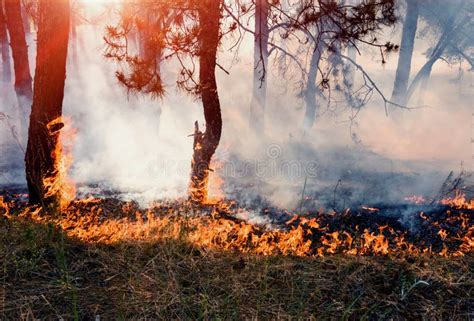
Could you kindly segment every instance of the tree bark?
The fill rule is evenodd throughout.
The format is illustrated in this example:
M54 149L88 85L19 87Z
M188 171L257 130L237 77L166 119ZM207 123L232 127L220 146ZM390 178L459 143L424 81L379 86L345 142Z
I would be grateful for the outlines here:
M407 10L403 27L401 45L393 91L391 101L404 105L406 101L408 83L410 75L412 58L414 46L415 37L417 29L417 24L419 12L419 5L418 0L407 0Z
M11 74L10 53L9 44L6 24L6 20L4 11L3 2L4 1L0 0L0 44L1 48L2 68L2 80L7 83L10 83L11 79Z
M250 108L250 119L249 117L250 128L253 129L256 134L264 134L264 128L265 113L267 89L268 63L269 52L268 48L269 36L269 25L268 27L269 7L268 0L255 0L256 9L255 16L254 54L253 88L252 97Z
M29 193L29 200L31 204L38 204L47 207L51 206L58 207L60 200L60 191L50 196L44 181L58 175L58 161L56 151L58 147L59 132L62 127L61 119L65 80L69 30L69 17L70 13L68 0L39 0L39 17L37 41L37 52L33 102L29 129L27 150L25 158L26 166L26 175Z
M215 73L217 54L217 50L219 42L220 17L221 13L221 0L203 0L199 5L199 12L200 30L199 34L200 50L199 54L200 58L199 80L200 92L203 106L206 129L204 133L200 132L197 122L196 122L193 148L194 150L191 169L191 180L189 190L189 197L191 201L198 203L202 203L206 202L208 193L208 185L209 167L211 159L215 152L220 141L222 129L222 121L220 104Z
M15 90L21 107L26 114L27 106L31 103L32 97L32 81L29 64L28 55L28 49L26 41L21 10L21 5L20 0L5 0L5 8L6 18L13 58L15 75Z
M316 83L317 76L319 64L321 57L324 43L321 39L315 48L312 54L310 64L308 75L307 84L304 92L304 96L306 108L304 118L303 125L304 133L308 132L312 127L314 123L317 106L317 96L319 92L319 89Z

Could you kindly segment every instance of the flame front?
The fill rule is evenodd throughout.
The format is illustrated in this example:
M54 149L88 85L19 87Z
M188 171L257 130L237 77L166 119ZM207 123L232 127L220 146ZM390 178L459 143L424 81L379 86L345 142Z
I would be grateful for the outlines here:
M280 228L272 229L238 220L233 216L237 210L235 203L222 201L204 208L197 208L190 202L161 202L149 209L139 209L135 203L122 203L116 200L87 199L73 202L60 219L49 218L32 209L25 210L21 217L47 223L52 220L70 236L86 242L97 242L111 244L124 241L147 242L170 239L184 241L200 247L221 250L229 250L263 255L323 256L339 253L349 255L417 255L462 256L473 251L474 245L474 231L471 220L471 212L463 207L459 209L453 207L438 213L436 217L421 212L416 215L423 226L425 235L411 235L405 230L392 226L368 222L362 227L351 222L351 212L320 214L312 218L295 215Z

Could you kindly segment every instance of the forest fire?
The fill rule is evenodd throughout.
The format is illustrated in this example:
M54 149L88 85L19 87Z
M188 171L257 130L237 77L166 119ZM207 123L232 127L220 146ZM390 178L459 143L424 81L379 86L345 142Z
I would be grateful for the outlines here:
M249 223L239 217L247 217L249 209L239 208L235 202L221 201L206 205L197 206L189 201L173 201L157 203L149 209L142 209L134 203L120 201L112 199L88 199L75 201L57 217L51 217L37 207L22 207L14 202L1 202L2 216L12 217L11 212L19 213L18 218L45 224L50 222L63 229L68 236L86 242L112 244L119 242L146 242L162 240L181 240L205 248L220 250L229 250L260 255L325 256L339 253L349 255L363 256L370 255L393 255L397 256L418 255L461 256L472 252L474 245L474 228L472 222L473 211L470 204L459 195L451 200L445 200L436 205L428 212L414 213L413 219L419 227L413 232L401 225L397 219L389 218L363 208L359 211L352 211L348 209L341 213L331 212L319 212L310 217L287 213L279 213L274 209L265 211L265 216L279 218L271 227Z
M474 243L474 127L472 76L474 69L472 1L366 0L139 0L104 1L68 0L0 0L0 320L222 320L315 320L463 320L472 315Z

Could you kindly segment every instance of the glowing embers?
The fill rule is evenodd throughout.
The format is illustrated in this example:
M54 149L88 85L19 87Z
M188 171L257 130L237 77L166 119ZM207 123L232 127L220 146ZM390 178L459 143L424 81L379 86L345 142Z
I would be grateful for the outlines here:
M76 188L74 182L68 178L68 172L73 162L73 158L72 154L73 144L76 134L76 130L71 126L72 122L70 118L64 117L59 117L47 124L47 129L52 137L52 141L55 142L55 147L51 155L54 171L43 179L44 193L45 198L54 197L58 199L60 209L64 210L75 197L76 193Z

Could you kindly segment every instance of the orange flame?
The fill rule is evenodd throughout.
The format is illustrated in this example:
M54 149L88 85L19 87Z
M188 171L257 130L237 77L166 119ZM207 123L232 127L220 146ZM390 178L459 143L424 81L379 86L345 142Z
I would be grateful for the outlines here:
M466 198L465 194L464 194L460 192L456 192L455 196L452 198L447 198L440 201L441 204L450 206L455 208L473 210L474 208L474 199L469 201Z
M59 201L61 210L65 209L75 197L76 193L76 188L74 183L68 176L68 172L73 162L72 152L73 144L76 134L76 130L71 126L72 122L70 118L61 116L48 123L47 127L50 132L52 127L62 123L64 125L59 134L58 141L52 155L55 162L55 172L52 176L44 178L43 183L45 190L45 197L50 197L54 195L59 196ZM53 136L55 133L51 133Z
M458 221L456 225L461 228L454 233L439 227L430 220L425 221L436 228L433 237L438 237L443 242L442 247L435 250L430 246L407 238L406 232L397 231L388 226L379 226L376 231L366 228L360 233L357 225L351 230L329 231L327 226L323 227L317 217L309 218L295 215L287 224L287 228L271 230L245 222L221 217L219 213L228 213L234 203L222 202L212 205L210 215L188 216L194 207L186 202L162 206L158 203L155 207L143 211L132 203L124 203L118 207L110 200L87 199L82 201L74 201L65 212L65 216L57 219L41 215L37 209L27 210L21 216L44 222L52 220L64 229L69 236L88 242L111 244L124 241L145 242L170 239L184 241L200 247L221 250L236 250L241 252L262 255L324 256L339 253L350 255L419 255L423 254L445 256L462 256L473 251L474 245L474 229L467 214L460 212L449 217ZM107 219L103 216L107 208Z
M10 217L10 208L8 203L4 202L4 200L2 196L0 196L0 214L1 214L8 218Z

